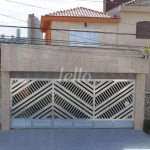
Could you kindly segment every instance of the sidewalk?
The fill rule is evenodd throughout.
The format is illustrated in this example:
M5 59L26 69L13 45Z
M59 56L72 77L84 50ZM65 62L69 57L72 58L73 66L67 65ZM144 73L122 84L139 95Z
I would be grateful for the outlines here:
M132 129L22 129L18 130L2 131L0 133L0 150L114 150L135 149L150 149L150 138L148 135L141 131L137 131Z

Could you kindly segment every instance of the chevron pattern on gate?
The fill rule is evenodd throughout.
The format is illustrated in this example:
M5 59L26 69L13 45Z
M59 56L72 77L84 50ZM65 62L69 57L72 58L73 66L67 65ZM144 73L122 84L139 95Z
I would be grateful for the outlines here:
M134 92L134 81L128 80L105 80L77 81L75 80L65 81L34 79L11 79L11 93L12 97L11 102L12 100L11 113L11 118L14 119L58 119L91 119L95 120L102 119L111 119L109 120L118 119L133 119Z
M48 80L31 80L23 79L19 79L17 80L12 80L12 84L11 88L12 92L12 111L11 109L12 118L20 118L37 119L46 118L50 116L52 112L52 82Z
M115 81L111 80L113 81L106 81L96 82L95 85L95 102L94 115L94 119L129 119L133 118L133 107L134 103L133 99L134 93L134 83L131 81Z
M94 82L75 81L56 81L54 85L54 114L59 117L57 118L66 119L88 119L88 118L92 119L93 115L93 98Z

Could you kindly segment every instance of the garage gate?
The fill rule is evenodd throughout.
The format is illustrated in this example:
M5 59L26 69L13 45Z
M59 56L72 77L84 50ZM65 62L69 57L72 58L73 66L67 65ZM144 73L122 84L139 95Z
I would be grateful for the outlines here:
M63 80L39 79L11 79L11 128L132 128L134 119L134 98L135 80L105 80L95 79L90 81L78 80L71 80L67 81Z

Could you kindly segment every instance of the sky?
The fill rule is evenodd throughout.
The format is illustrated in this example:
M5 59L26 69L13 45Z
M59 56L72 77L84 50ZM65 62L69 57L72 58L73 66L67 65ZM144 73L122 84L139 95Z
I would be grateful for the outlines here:
M42 15L43 15L57 11L62 10L78 7L84 7L102 12L103 10L103 4L102 0L93 1L91 0L68 0L11 0L13 1L27 4L31 5L35 5L41 7L47 8L53 10L49 10L32 7L14 3L8 1L2 0L0 0L0 21L0 25L19 26L27 26L27 22L25 22L9 18L10 17L5 17L1 15L2 14L16 18L26 21L27 21L28 15L34 13L36 17L37 17L40 19ZM0 27L0 35L4 34L5 36L9 36L13 35L16 36L16 29L14 28L4 28ZM26 37L27 35L27 30L25 29L21 29L21 37Z

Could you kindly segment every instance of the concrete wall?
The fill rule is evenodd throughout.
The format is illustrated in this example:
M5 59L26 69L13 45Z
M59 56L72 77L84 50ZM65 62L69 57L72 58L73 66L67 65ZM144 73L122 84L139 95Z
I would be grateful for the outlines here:
M142 59L141 56L138 51L132 51L124 50L126 51L121 50L105 49L83 48L75 47L71 47L49 46L38 46L16 45L2 45L2 52L1 50L2 56L3 56L1 61L2 63L2 71L33 71L38 72L36 71L47 72L60 72L61 69L64 68L64 72L74 72L74 71L76 67L84 69L83 70L83 72L89 72L112 73L148 73L149 71L149 60L147 59ZM12 54L13 51L13 56Z

